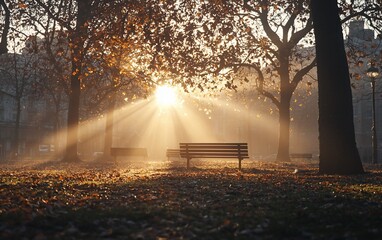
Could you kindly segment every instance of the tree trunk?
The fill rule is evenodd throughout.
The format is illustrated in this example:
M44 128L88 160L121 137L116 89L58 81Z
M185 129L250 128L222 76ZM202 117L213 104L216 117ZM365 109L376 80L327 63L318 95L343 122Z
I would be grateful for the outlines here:
M109 111L107 114L106 118L105 135L105 141L104 152L106 155L110 155L110 149L112 146L112 135L113 127L114 115L113 111Z
M279 110L279 138L278 147L277 160L280 161L290 161L289 153L290 141L290 137L289 133L290 129L290 98L288 98L284 96L285 97L281 97L280 105Z
M351 90L349 72L345 51L340 20L338 13L339 11L336 0L330 0L326 1L318 0L311 0L311 9L313 18L316 43L317 67L319 95L319 141L320 155L319 172L325 174L352 174L363 173L363 169L358 150L356 146L353 119L352 95Z
M54 120L54 148L55 154L54 152L55 158L58 158L61 151L60 144L60 132L61 128L60 113L60 101L58 101L54 100L55 109L54 114L55 115Z
M67 126L67 141L66 152L63 161L68 162L76 162L80 161L78 154L78 134L79 118L80 96L81 89L80 82L81 84L80 77L81 79L84 51L84 43L87 32L87 25L86 23L89 15L90 7L90 0L77 0L78 8L77 16L76 29L72 34L70 41L72 45L71 54L71 62L72 66L71 83L70 88L68 113Z
M17 105L16 113L15 126L13 140L12 144L11 157L12 160L18 160L19 158L19 139L20 125L21 107L21 99L16 99Z
M53 140L54 144L54 158L58 158L61 151L60 146L60 130L59 132L60 126L59 122L58 117L55 117L54 132Z
M8 52L7 46L8 44L7 37L8 39L8 34L10 26L10 11L4 0L0 0L0 5L3 9L5 13L3 28L0 43L0 55Z
M280 65L279 69L280 83L280 93L279 116L279 141L277 157L277 161L290 161L289 151L290 143L290 102L292 94L289 75L289 68L290 62L289 64L288 56L290 55L290 51L286 47L279 50L280 58L279 56Z
M80 81L78 75L71 75L71 91L69 97L69 103L67 123L67 135L66 152L63 161L68 162L76 162L80 161L78 154L78 136L79 114L79 110L80 88ZM77 68L76 64L72 62L73 66L72 68L74 72Z
M114 119L114 111L115 101L115 97L116 96L112 95L110 100L111 100L109 111L107 113L106 117L105 130L105 134L104 147L103 160L105 161L109 161L114 159L111 156L110 150L112 146L113 131Z

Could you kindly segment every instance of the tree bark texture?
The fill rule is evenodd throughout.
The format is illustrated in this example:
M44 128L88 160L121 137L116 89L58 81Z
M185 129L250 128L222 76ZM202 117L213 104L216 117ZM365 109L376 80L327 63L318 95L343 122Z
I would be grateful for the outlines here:
M79 116L80 101L81 83L81 79L84 51L84 42L86 38L87 30L87 25L86 23L88 19L90 8L90 0L77 0L78 8L76 27L75 31L72 32L70 39L72 45L71 54L71 59L72 69L70 90L69 99L68 113L67 124L67 145L65 155L63 161L68 162L76 162L80 160L78 156L78 138Z
M289 135L290 127L290 97L288 101L288 99L281 99L280 103L279 112L279 140L278 145L277 160L280 161L290 161L289 153L290 141L290 133Z
M325 174L354 174L363 173L363 169L358 150L356 146L354 128L352 98L348 65L345 51L341 25L339 15L339 11L336 0L311 0L311 12L313 17L316 45L317 67L319 95L319 145L320 153L319 172Z
M15 126L13 140L12 144L11 157L12 160L18 160L19 158L19 141L20 143L19 136L20 128L21 110L21 98L17 96L16 101L17 105L16 109L16 113Z
M290 143L290 105L291 97L293 92L290 81L289 73L289 69L290 63L288 57L290 54L290 50L285 47L279 50L280 56L279 60L280 62L279 72L280 78L280 100L278 108L279 112L279 138L277 158L278 161L290 161L289 151Z
M8 43L7 39L10 26L10 11L4 0L0 0L0 5L3 9L5 13L3 27L3 29L0 42L0 55L8 52L8 48L7 47Z
M109 99L110 99L110 106L106 115L105 132L104 147L103 160L106 161L110 161L114 160L111 154L110 150L112 146L113 140L114 117L115 103L116 101L114 93L113 95L112 93Z

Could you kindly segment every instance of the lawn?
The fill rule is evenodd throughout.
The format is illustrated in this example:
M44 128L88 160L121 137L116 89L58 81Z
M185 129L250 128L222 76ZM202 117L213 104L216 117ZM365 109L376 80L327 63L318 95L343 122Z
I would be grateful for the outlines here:
M130 163L111 165L92 164L88 162L72 165L56 162L42 162L0 163L0 239L156 239L160 240L169 239L382 239L382 169L380 165L365 165L366 174L349 176L319 175L316 161L296 161L284 163L248 160L243 162L243 171L237 171L237 160L212 160L192 161L193 166L189 171L185 167L185 162L176 160L164 162Z

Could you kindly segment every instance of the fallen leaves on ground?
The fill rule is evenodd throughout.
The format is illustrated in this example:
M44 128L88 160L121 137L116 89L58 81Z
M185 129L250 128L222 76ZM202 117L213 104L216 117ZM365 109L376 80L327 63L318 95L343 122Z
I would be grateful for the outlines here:
M236 169L237 161L204 160L199 162L193 161L194 167L189 170L185 169L183 162L154 162L146 164L147 168L137 167L133 165L118 167L93 167L89 165L63 165L58 163L36 167L19 167L3 164L0 173L0 239L7 239L161 239L306 239L376 239L382 237L382 171L379 165L367 166L368 174L348 176L319 175L316 162L270 163L255 161L246 161L241 172Z

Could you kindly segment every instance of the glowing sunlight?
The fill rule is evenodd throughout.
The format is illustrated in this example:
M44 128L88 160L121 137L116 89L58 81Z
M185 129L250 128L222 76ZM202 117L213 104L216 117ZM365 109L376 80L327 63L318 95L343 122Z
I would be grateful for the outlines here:
M145 99L140 99L128 103L113 110L113 126L112 147L131 148L146 148L149 161L166 160L166 149L174 149L179 148L179 142L247 142L251 151L251 157L258 156L269 156L277 145L277 132L274 127L277 123L276 119L266 115L254 104L247 108L242 102L224 97L201 97L196 94L188 95L182 93L181 89L167 85L159 86L152 97ZM79 141L78 146L80 159L95 159L96 154L104 152L106 115L81 122L79 132ZM51 136L44 142L50 142L50 139L61 139L56 141L55 156L64 152L66 130L57 136ZM130 164L129 159L143 160L138 157L130 157L124 160L121 155L117 162Z
M172 106L176 104L178 102L176 90L175 88L167 85L162 85L164 86L158 86L155 93L156 100L159 105L164 106Z

